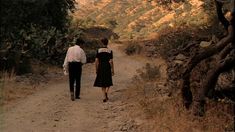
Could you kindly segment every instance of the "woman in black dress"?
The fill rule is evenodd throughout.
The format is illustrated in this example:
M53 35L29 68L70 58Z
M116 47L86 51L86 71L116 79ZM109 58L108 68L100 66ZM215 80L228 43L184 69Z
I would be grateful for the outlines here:
M108 93L110 86L114 85L113 84L112 80L112 76L114 75L113 55L113 51L107 48L108 43L108 39L104 38L106 39L102 39L101 42L102 42L104 46L103 48L99 48L97 51L95 62L96 68L96 75L97 73L96 79L94 85L96 87L101 87L103 92L104 96L103 102L106 102L108 99Z

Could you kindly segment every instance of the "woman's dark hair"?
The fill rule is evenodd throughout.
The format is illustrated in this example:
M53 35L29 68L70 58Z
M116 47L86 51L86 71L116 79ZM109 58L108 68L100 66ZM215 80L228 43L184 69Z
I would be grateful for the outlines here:
M79 38L76 40L76 45L80 45L85 43L83 39Z
M101 38L101 42L106 46L108 45L108 39L107 38L103 38L102 40Z

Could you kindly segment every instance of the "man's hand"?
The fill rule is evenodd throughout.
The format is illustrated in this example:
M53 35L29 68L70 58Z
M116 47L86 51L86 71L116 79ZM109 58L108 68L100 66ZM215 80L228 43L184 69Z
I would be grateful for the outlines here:
M65 76L69 75L68 74L68 72L66 68L64 66L63 71Z

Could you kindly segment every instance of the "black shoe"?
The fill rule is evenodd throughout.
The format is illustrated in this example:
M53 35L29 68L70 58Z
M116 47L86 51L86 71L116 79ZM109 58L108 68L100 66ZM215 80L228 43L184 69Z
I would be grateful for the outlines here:
M106 101L109 100L108 95L109 94L105 93Z
M76 97L76 99L82 99L80 97Z
M107 100L105 99L103 99L103 102L107 102Z
M74 98L74 94L75 93L71 92L71 100L74 101L75 99Z
M74 101L75 100L74 97L71 97L71 100Z

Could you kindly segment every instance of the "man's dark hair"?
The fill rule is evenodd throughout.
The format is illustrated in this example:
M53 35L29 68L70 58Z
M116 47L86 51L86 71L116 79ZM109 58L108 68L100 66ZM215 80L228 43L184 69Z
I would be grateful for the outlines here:
M101 38L101 42L105 45L107 46L108 44L108 39L107 38L103 38L102 40Z
M76 40L76 45L80 45L85 43L83 39L79 38Z

